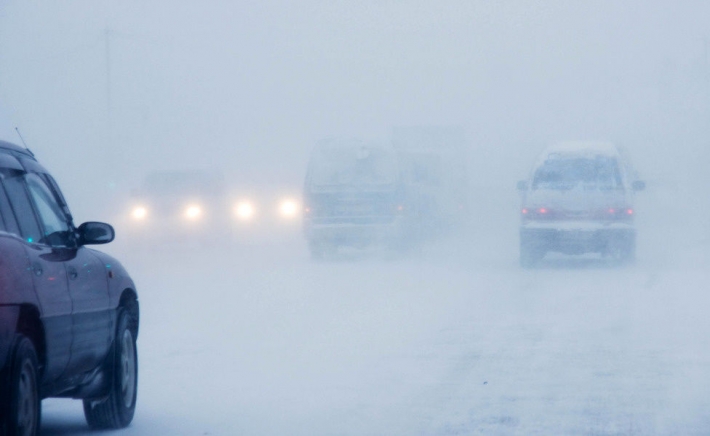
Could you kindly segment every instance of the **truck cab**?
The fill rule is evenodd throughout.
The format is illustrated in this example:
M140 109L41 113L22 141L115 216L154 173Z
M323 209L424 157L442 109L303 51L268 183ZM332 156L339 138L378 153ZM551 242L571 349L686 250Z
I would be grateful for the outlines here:
M395 246L404 242L411 227L410 201L407 190L402 181L399 163L396 152L392 146L380 143L355 140L329 140L319 144L312 152L307 172L304 189L304 232L313 258L322 258L342 246L361 247L377 245Z

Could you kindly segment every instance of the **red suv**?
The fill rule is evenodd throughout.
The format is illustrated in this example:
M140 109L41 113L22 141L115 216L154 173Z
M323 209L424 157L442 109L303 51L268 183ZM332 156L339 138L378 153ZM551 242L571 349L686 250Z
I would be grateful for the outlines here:
M137 386L137 359L136 342L139 320L139 308L135 284L125 270L113 257L86 247L91 244L110 243L114 238L113 226L97 222L86 222L75 228L68 206L54 179L35 159L30 151L0 140L0 435L37 435L39 430L41 399L49 397L66 397L82 399L86 418L90 426L96 428L120 428L130 424L135 410Z

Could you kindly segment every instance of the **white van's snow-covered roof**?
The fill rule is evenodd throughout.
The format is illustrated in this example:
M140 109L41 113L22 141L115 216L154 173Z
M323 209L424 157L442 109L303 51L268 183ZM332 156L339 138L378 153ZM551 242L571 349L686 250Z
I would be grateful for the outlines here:
M550 159L576 157L582 157L593 158L599 156L605 156L613 158L621 157L619 150L612 142L592 141L566 141L556 143L547 147L539 156L535 164L535 168Z
M567 141L565 142L560 142L550 146L543 151L543 156L549 156L554 154L565 155L580 155L603 156L615 157L619 155L619 151L613 143L597 141Z

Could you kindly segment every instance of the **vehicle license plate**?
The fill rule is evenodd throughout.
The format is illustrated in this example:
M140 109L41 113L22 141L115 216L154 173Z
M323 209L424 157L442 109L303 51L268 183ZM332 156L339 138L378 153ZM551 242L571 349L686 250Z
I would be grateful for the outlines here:
M593 232L588 231L584 230L575 230L568 232L567 239L571 241L578 242L587 242L593 240Z

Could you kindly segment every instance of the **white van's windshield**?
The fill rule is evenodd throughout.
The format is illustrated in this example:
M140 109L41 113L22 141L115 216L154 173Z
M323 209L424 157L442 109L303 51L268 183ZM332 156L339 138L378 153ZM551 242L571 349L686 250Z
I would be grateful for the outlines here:
M535 172L531 189L564 190L578 189L591 190L607 190L620 189L622 185L621 175L615 158L601 156L593 158L580 157L568 158L555 158L546 160Z
M396 159L393 151L383 147L351 146L353 147L330 147L317 149L313 154L310 166L310 185L320 187L344 185L387 185L395 183L397 176L397 170Z

